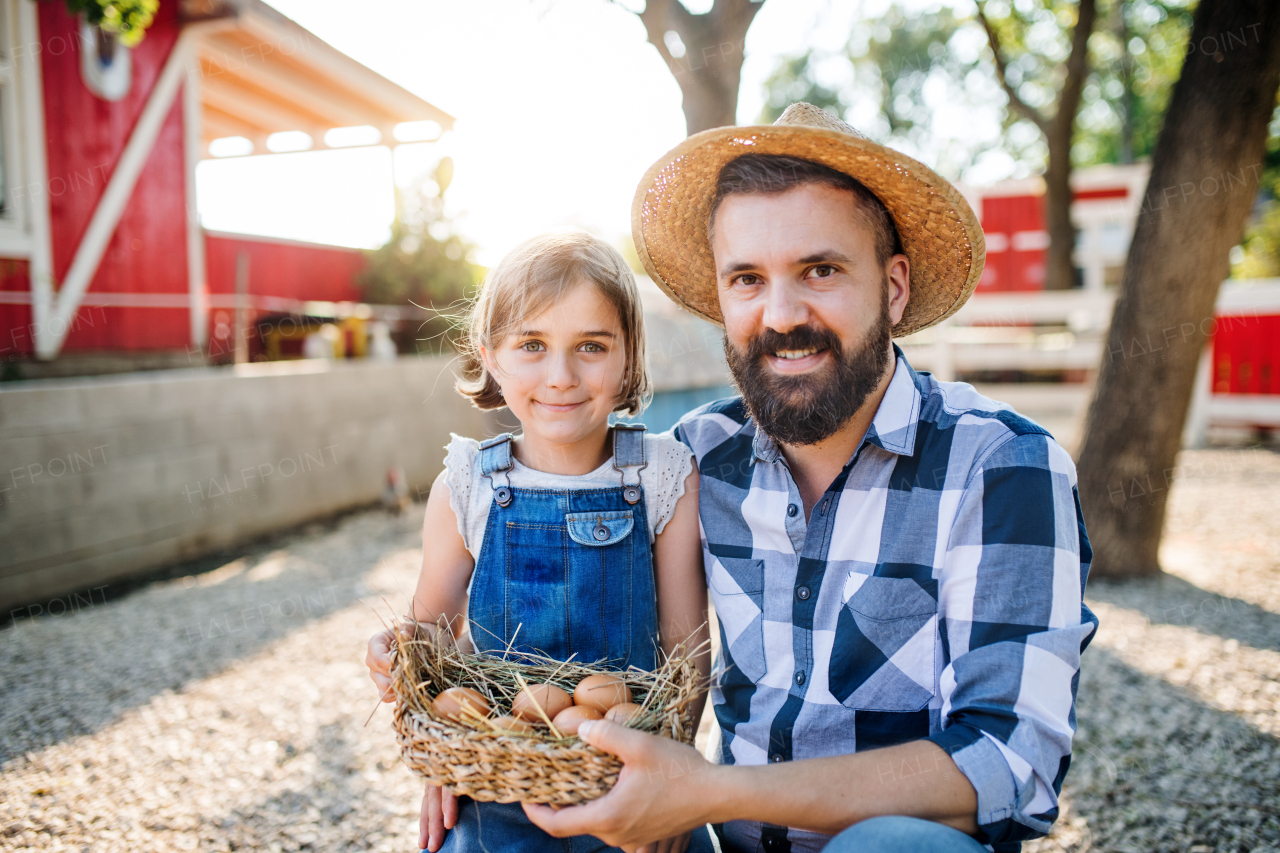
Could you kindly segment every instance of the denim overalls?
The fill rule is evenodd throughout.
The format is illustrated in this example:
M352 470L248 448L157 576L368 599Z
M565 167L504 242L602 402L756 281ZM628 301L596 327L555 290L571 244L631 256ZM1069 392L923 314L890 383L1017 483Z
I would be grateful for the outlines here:
M510 433L482 442L479 464L493 491L493 501L471 583L468 608L471 637L478 651L498 653L507 647L585 663L602 663L611 668L656 669L658 633L655 585L647 516L638 472L646 466L643 425L615 424L613 466L619 473L619 486L561 490L512 488L508 478L513 466ZM447 833L443 851L569 851L581 853L614 850L590 835L554 840L528 821L519 804L482 803L461 799L457 826Z

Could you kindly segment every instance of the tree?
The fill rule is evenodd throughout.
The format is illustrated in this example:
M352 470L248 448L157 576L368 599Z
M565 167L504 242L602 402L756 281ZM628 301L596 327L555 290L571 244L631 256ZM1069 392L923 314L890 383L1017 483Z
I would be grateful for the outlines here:
M1076 239L1076 230L1071 219L1072 190L1070 186L1072 148L1077 116L1089 67L1088 46L1096 18L1096 0L1079 0L1070 39L1070 50L1063 67L1063 79L1056 92L1056 108L1050 112L1034 105L1021 84L1021 74L1005 50L1011 34L1016 32L1020 41L1025 41L1028 32L1035 23L1020 12L1017 3L1009 8L1009 14L1002 22L987 15L987 0L975 0L977 17L987 36L997 76L1007 95L1011 109L1035 125L1044 137L1048 150L1045 174L1045 215L1049 237L1045 286L1046 290L1063 290L1075 286L1075 268L1072 256ZM1041 10L1057 18L1054 0L1041 0ZM1022 57L1032 58L1028 51Z
M701 14L693 14L678 0L646 0L644 11L636 13L644 25L648 40L658 51L673 75L682 92L687 135L691 135L710 128L735 125L745 37L764 0L714 0L710 10Z
M1089 45L1097 16L1097 0L1028 0L1002 5L999 12L986 0L975 0L976 18L993 59L993 73L1008 102L1004 143L1025 158L1025 143L1016 142L1020 122L1031 126L1047 148L1045 212L1049 238L1045 288L1066 289L1075 285L1074 249L1075 231L1070 214L1072 195L1070 185L1077 118L1090 72ZM879 109L889 125L883 141L896 142L928 126L929 111L923 101L924 81L941 73L955 91L966 92L975 82L976 64L958 57L954 37L964 29L948 9L921 16L892 6L885 17L883 37L873 37L864 46L851 43L847 53L854 67L855 84L866 86L869 79L878 79ZM790 59L771 80L775 94L793 90L786 77L791 69L802 69L813 95L827 95L807 62ZM944 171L959 172L967 165L954 159ZM933 141L935 159L940 159L937 140Z
M1108 336L1101 370L1087 417L1079 467L1080 498L1095 551L1093 571L1098 576L1139 576L1159 573L1158 551L1166 505L1200 354L1214 325L1214 307L1219 286L1227 273L1230 251L1239 241L1256 194L1267 151L1268 128L1280 89L1280 5L1271 0L1202 0L1195 16L1186 58L1167 111Z
M357 282L364 301L376 304L413 305L432 310L435 314L424 326L418 338L432 342L431 349L440 346L452 329L454 312L459 304L472 295L481 273L469 259L473 246L455 232L444 212L443 198L453 173L452 160L445 156L432 174L398 197L398 211L389 241L383 246L367 254L367 265Z
M939 102L966 105L975 110L983 109L992 97L999 97L998 88L979 67L976 51L956 47L956 36L971 25L946 8L931 12L914 12L893 4L876 19L857 26L842 51L835 54L811 51L782 60L766 82L766 101L760 121L774 122L791 103L802 100L846 118L860 117L859 129L873 138L930 161L944 174L959 175L982 151L990 149L990 140L960 139L937 121ZM868 108L878 115L868 122Z
M781 60L766 84L768 94L761 121L773 121L788 104L801 99L853 119L874 138L933 164L944 175L961 179L975 165L986 172L1007 156L1009 172L1043 170L1047 151L1041 130L1009 106L996 134L974 131L987 125L982 117L996 100L1008 103L988 56L988 36L976 19L959 17L948 7L929 12L908 11L897 5L856 27L844 48L835 52L813 50ZM1152 154L1168 99L1178 75L1190 29L1189 0L1100 0L1094 33L1089 42L1090 68L1081 96L1070 158L1072 166L1131 162ZM1024 14L1032 28L1010 27L1004 45L1021 91L1039 107L1051 102L1061 78L1061 62L1070 50L1070 5L1060 2L1040 17L1031 16L1039 0L1023 0ZM942 119L948 113L975 114L977 121L963 123ZM988 5L987 14L1004 22L1008 14Z

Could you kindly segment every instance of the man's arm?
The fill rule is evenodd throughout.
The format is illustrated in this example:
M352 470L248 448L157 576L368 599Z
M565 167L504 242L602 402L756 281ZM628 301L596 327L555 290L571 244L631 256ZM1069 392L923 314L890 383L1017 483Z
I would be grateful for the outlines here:
M940 680L943 727L927 739L944 749L977 792L978 839L986 843L1020 842L1046 834L1058 814L1058 794L1069 762L1075 726L1075 700L1081 653L1097 624L1081 601L1091 555L1076 494L1076 474L1070 455L1039 429L1011 436L981 458L958 497L939 581L939 615L946 657Z
M971 784L941 748L925 740L855 754L748 767L713 765L691 747L601 720L582 727L578 733L591 745L620 756L625 765L617 785L608 795L583 806L553 811L549 806L524 806L531 820L555 837L589 834L629 851L658 839L710 823L747 819L834 834L866 818L884 814L914 816L937 821L970 833L976 831L977 797Z
M724 816L716 816L707 822L744 818L832 835L867 818L882 815L910 816L936 821L970 834L976 832L977 797L968 779L940 747L922 739L892 747L839 756L748 767L727 767L719 798Z

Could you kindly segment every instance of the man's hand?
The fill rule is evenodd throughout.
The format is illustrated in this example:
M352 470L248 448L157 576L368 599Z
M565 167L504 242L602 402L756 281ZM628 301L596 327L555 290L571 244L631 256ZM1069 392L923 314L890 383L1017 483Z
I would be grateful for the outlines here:
M372 636L369 642L365 661L371 677L379 691L382 702L392 702L395 698L391 685L390 669L391 663L390 651L394 636L391 629L387 629Z
M712 780L720 768L706 761L695 749L663 737L645 733L608 721L588 721L579 728L578 735L589 744L619 757L625 763L615 787L607 795L583 805L555 810L545 805L524 804L523 808L530 820L555 838L587 834L629 852L638 851L645 853L682 853L689 843L688 831L708 823L707 807L710 793L716 789Z
M425 789L420 816L420 831L418 848L435 853L443 846L446 832L456 826L458 815L458 807L457 798L447 789L427 782Z

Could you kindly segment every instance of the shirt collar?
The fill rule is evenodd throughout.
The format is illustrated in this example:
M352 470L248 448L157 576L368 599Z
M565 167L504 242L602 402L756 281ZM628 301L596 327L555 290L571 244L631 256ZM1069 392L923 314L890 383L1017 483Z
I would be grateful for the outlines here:
M922 406L922 396L918 386L918 377L899 347L895 343L893 347L896 359L894 374L866 435L866 440L889 452L906 456L914 455L916 433Z
M922 396L918 386L917 375L898 346L894 343L895 367L890 383L868 430L864 440L894 454L908 456L914 455L916 433L922 405ZM781 451L775 442L756 427L753 421L748 421L755 432L752 443L754 458L764 462L775 462L781 459Z

